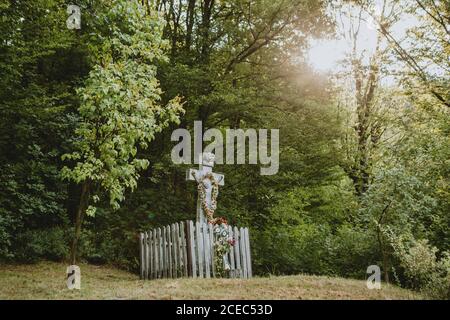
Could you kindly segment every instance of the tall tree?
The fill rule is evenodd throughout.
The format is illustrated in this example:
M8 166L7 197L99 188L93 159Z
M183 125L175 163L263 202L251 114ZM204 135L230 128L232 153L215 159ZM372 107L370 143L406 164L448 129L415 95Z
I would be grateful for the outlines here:
M73 168L63 167L62 176L81 185L81 194L75 221L75 232L71 249L71 262L76 263L78 244L84 217L96 213L93 205L100 200L102 189L109 194L110 204L115 208L119 208L119 202L123 200L125 188L135 189L140 171L148 167L148 160L136 157L139 147L145 149L158 133L171 122L178 122L182 110L179 98L172 99L165 107L159 104L161 92L156 75L155 61L166 59L164 51L168 48L168 43L162 37L164 22L155 10L148 11L137 2L131 2L124 0L114 0L107 5L97 17L98 29L96 36L97 46L93 45L93 53L98 63L90 73L83 87L78 90L81 101L79 112L81 120L76 131L77 140L74 152L64 155L63 159L75 161Z
M87 53L86 47L76 33L66 27L67 13L65 0L11 1L0 3L0 118L0 257L31 261L44 255L60 259L65 255L64 245L52 244L43 240L47 236L64 234L63 230L69 221L64 207L67 198L66 185L60 181L59 172L61 161L60 157L67 151L67 141L72 133L75 118L70 116L70 112L76 108L78 102L74 89L88 72ZM78 5L86 5L86 1L78 1ZM61 236L58 241L63 244L65 239Z
M433 98L436 103L443 106L450 107L450 61L448 58L450 50L450 6L447 1L425 0L416 0L414 1L401 1L398 15L402 14L405 19L409 19L415 21L414 25L411 25L404 36L399 37L392 33L387 25L377 17L372 17L377 24L377 29L387 40L391 46L394 53L399 61L406 65L407 69L400 72L403 76L403 81L410 89L410 95L427 93Z

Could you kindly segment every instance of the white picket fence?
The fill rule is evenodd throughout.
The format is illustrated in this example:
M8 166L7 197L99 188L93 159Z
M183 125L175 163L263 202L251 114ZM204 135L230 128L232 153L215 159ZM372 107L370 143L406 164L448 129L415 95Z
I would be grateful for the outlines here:
M213 245L215 235L211 224L190 221L186 221L159 228L146 232L140 233L140 275L142 279L179 278L179 277L206 278L215 277L214 258L214 250ZM228 226L229 230L229 234L235 239L235 244L227 255L231 269L227 275L231 278L252 278L252 270L248 228L240 228Z

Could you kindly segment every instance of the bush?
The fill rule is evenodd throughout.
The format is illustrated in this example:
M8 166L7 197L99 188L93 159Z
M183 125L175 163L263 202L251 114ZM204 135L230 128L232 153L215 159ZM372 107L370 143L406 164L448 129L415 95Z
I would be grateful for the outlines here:
M138 271L139 265L138 258L139 254L138 249L138 244L137 233L120 230L98 230L100 231L86 229L82 233L80 244L80 257L87 262L95 264L110 264L131 271Z
M372 264L378 264L378 260L380 256L376 243L375 235L369 231L346 225L341 225L338 229L333 238L332 246L330 249L330 260L332 263L333 274L346 277L359 278L366 278L366 268Z
M450 299L450 252L443 252L440 259L437 258L438 249L429 245L428 240L424 239L418 240L412 239L406 240L401 237L396 237L390 234L389 238L394 249L395 256L399 259L401 267L407 280L406 285L414 289L422 292L432 298L446 299Z
M253 257L254 269L263 274L295 274L300 273L321 274L325 274L329 273L328 257L329 257L328 247L330 230L327 226L303 223L293 226L276 226L264 231L252 232Z
M15 257L16 261L28 263L33 263L42 260L63 261L68 255L68 245L67 230L61 227L54 227L54 228L39 230L28 230L17 237L14 245Z

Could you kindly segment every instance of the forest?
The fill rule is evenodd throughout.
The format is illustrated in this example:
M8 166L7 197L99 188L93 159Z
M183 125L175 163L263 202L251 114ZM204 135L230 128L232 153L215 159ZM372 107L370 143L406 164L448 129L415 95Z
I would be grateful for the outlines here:
M197 187L186 179L186 170L197 166L172 162L172 132L182 127L193 134L195 120L202 122L204 131L214 127L224 133L229 129L279 129L279 169L275 175L261 175L259 164L217 164L213 169L226 175L226 184L220 188L216 215L223 217L231 224L250 228L253 270L257 276L307 274L365 279L368 265L380 265L383 281L441 298L450 297L450 2L441 0L32 0L0 0L0 263L33 264L40 261L87 262L137 272L139 263L138 232L196 217ZM73 29L68 4L79 7L80 25Z

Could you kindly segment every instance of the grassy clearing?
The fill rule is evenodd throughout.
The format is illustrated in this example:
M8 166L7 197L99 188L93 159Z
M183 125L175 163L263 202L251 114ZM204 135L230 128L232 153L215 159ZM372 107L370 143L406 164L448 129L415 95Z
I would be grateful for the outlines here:
M81 290L68 290L65 283L65 277L66 265L57 263L46 262L35 265L0 265L0 299L193 299L197 300L208 299L343 299L420 299L419 294L393 286L383 286L381 290L368 290L364 281L325 277L300 275L264 278L256 278L249 280L219 279L188 279L141 281L136 275L109 267L81 264Z

